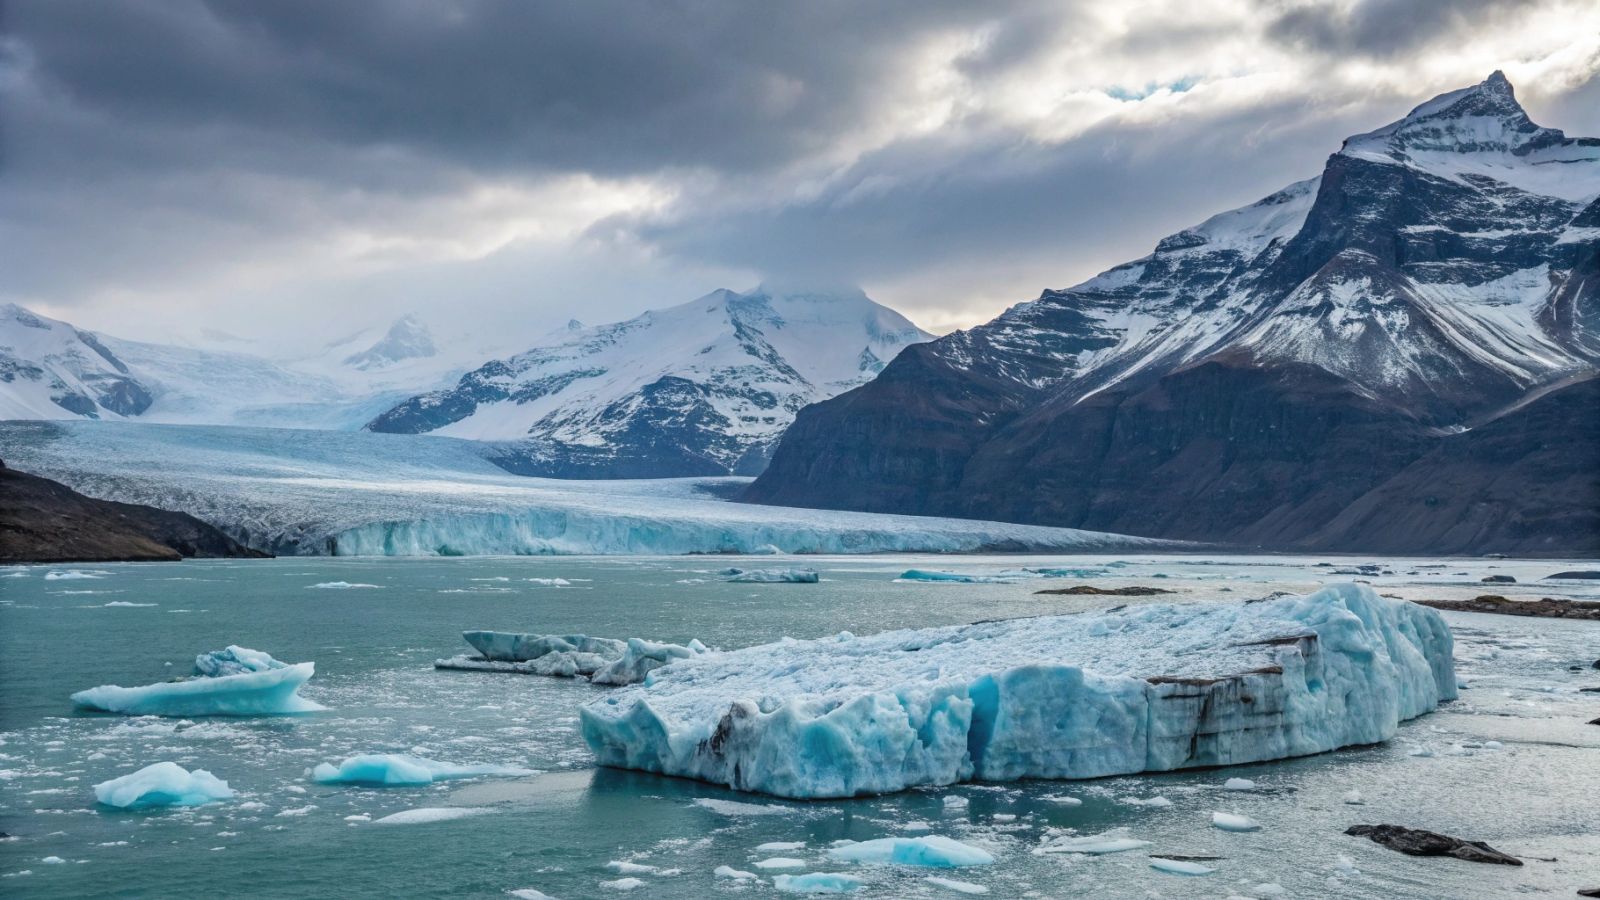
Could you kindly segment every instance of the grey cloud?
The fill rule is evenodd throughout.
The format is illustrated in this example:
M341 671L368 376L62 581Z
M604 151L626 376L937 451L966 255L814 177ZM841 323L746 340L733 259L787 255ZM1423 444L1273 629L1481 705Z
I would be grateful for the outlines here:
M1299 48L1325 54L1344 56L1390 57L1432 46L1444 45L1465 30L1489 27L1508 16L1538 5L1537 0L1362 0L1349 7L1327 0L1294 4L1278 12L1267 29L1268 35Z

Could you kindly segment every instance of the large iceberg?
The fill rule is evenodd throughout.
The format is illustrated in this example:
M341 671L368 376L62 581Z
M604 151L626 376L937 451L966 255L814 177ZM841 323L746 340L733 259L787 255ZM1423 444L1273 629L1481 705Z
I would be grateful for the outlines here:
M955 519L772 507L722 500L750 480L743 477L577 482L512 475L490 462L495 444L432 436L77 421L0 423L0 458L100 498L149 504L190 513L254 547L286 554L384 555L471 555L769 553L979 552L986 551L1092 552L1114 548L1179 548L1181 543L1068 529Z
M819 573L812 569L794 568L778 568L747 570L731 567L720 572L725 581L733 583L818 583L820 579Z
M226 650L197 655L194 678L134 687L104 685L73 693L70 698L78 707L114 713L176 717L203 716L249 716L291 714L318 711L326 708L297 694L299 689L314 675L314 662L285 664L260 651L230 645Z
M466 631L462 637L481 654L475 657L461 656L435 661L435 668L505 672L588 679L597 684L626 685L644 680L651 671L674 660L690 658L708 652L704 644L694 639L687 645L654 642L636 638L625 641L581 635L544 635L489 631Z
M322 763L313 768L312 777L317 783L328 784L342 783L390 786L415 786L431 784L439 780L483 776L517 776L537 774L532 770L504 765L457 765L407 754L363 754L347 758L337 765Z
M592 702L581 710L583 736L603 765L678 775L791 798L845 797L977 779L1080 778L1245 763L1310 754L1389 739L1401 721L1423 714L1455 695L1451 634L1437 611L1380 597L1364 586L1343 583L1309 594L1236 604L1144 605L1085 615L1041 617L773 644L685 659L653 672L648 681Z
M231 798L235 795L226 782L203 770L188 771L176 763L168 761L150 765L136 772L97 784L93 788L97 801L105 805L127 809L138 809L171 806L195 806Z

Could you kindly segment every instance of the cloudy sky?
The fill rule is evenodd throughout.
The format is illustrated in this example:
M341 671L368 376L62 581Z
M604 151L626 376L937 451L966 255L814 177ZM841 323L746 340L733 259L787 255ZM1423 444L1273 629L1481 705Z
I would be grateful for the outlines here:
M1345 135L1378 127L1431 96L1505 70L1537 123L1600 136L1600 5L1590 0L1018 0L806 0L796 3L426 0L344 3L321 0L9 0L0 23L0 298L118 335L171 340L219 330L267 344L338 332L413 311L437 327L531 336L572 317L598 323L691 298L718 286L856 284L935 331L976 324L1014 303L1147 252L1160 236L1314 174Z

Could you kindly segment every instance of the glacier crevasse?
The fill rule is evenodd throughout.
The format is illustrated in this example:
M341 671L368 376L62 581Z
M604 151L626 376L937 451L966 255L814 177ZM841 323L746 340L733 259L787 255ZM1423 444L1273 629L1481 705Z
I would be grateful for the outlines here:
M1147 605L1077 616L1053 616L772 644L679 660L650 673L649 679L582 708L582 733L601 764L696 778L740 789L796 798L846 797L978 779L1079 778L1245 763L1311 754L1389 739L1400 722L1426 713L1456 694L1450 632L1437 611L1377 596L1366 586L1339 583L1313 593L1238 604Z

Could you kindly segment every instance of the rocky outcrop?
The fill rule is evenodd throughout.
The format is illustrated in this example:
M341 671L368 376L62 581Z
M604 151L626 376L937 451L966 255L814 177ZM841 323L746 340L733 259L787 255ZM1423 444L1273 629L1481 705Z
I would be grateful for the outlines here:
M1420 829L1412 829L1394 825L1355 825L1344 831L1347 835L1365 837L1383 846L1412 856L1449 856L1466 861L1517 866L1524 865L1521 860L1497 850L1480 841L1469 841Z
M176 560L187 557L263 557L268 555L243 546L194 516L147 506L93 499L51 480L0 466L0 562L90 562Z

